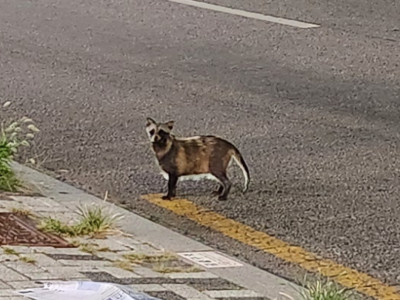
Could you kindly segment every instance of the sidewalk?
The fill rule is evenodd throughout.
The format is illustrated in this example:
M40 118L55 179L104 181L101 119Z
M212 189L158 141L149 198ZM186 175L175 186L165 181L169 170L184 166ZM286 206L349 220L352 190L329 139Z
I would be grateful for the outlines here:
M62 246L58 248L48 247L2 246L0 252L0 299L27 299L15 294L15 290L38 286L38 281L62 280L84 280L101 281L124 284L158 298L168 300L178 300L191 299L202 300L219 299L223 300L234 299L258 300L289 299L279 294L282 292L288 295L295 296L293 285L278 277L218 252L211 248L145 219L135 214L97 198L31 169L15 164L15 168L24 181L34 184L44 197L9 196L0 198L0 213L21 209L29 210L35 215L41 217L51 216L66 223L76 216L75 212L78 205L95 205L109 208L125 217L118 223L122 231L102 238L73 238L67 239L74 247Z

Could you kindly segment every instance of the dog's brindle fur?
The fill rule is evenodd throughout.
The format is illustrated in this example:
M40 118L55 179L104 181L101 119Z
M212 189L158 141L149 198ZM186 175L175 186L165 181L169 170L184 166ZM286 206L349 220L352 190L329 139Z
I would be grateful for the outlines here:
M219 195L219 200L226 200L231 187L231 183L227 176L226 171L231 159L234 158L244 172L246 180L245 187L247 190L249 173L247 166L237 148L229 142L223 139L213 136L203 136L187 138L177 138L170 133L173 127L173 121L161 124L157 123L148 117L146 128L159 164L162 170L168 174L168 192L162 199L170 199L176 195L176 185L178 180L181 176L207 174L213 175L220 183L220 187L215 193Z

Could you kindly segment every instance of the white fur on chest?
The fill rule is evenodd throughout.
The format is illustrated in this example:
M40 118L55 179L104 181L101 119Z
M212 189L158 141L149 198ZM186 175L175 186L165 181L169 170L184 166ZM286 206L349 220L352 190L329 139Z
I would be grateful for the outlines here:
M183 181L191 180L193 181L197 181L205 179L217 181L219 180L216 177L209 173L204 173L206 174L200 174L181 176L179 177L178 182ZM161 174L167 181L169 178L169 177L167 173L165 171L161 170Z

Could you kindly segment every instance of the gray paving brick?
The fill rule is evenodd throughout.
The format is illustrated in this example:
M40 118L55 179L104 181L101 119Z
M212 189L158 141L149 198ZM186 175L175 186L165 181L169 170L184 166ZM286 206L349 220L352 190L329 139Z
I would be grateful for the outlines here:
M99 248L107 248L114 252L115 251L127 251L131 249L127 247L116 242L116 240L111 238L108 238L104 240L95 240L97 241L93 242L97 244Z
M24 206L22 204L15 201L9 200L0 200L0 208L6 208L8 212L9 211L14 207L16 206L14 205L19 205L20 207Z
M30 279L33 280L52 280L61 279L60 277L59 279L59 274L53 274L46 271L42 272L26 273L24 275Z
M6 262L9 261L14 261L19 260L19 257L17 255L1 254L0 255L0 263Z
M85 276L79 272L80 270L79 268L75 267L61 267L63 268L55 267L48 267L47 270L50 274L56 276L57 279L75 279L84 278Z
M26 273L25 274L29 279L34 280L65 280L84 279L87 277L80 273L80 269L76 267L47 267L47 270L42 272L38 272Z
M8 246L4 246L1 248L6 248L11 249L18 253L19 254L28 254L35 253L35 250L31 248L33 247L21 246L12 246L6 245Z
M110 236L105 240L95 240L94 242L100 245L108 244L108 245L112 251L133 251L139 253L155 254L159 254L163 253L163 251L147 243L144 243L129 237L121 236Z
M84 254L45 254L48 256L53 259L57 261L62 260L105 260L103 259L88 253Z
M185 298L189 299L204 300L210 300L210 297L187 285L181 284L164 284L162 286L182 297Z
M253 291L247 290L214 290L212 291L204 291L204 295L205 294L213 298L238 298L257 297L261 297L261 295Z
M139 278L140 276L130 271L115 267L102 267L104 268L100 268L100 270L106 272L111 275L117 278Z
M0 289L10 289L10 285L9 285L4 282L0 280Z
M45 249L43 249L42 253L49 254L58 254L75 255L84 255L91 256L91 254L84 252L76 248L57 248L49 247Z
M168 291L152 292L151 292L146 293L153 297L160 299L177 300L187 300L187 299L180 296L171 291L167 290Z
M172 278L179 278L177 279L184 278L190 278L197 279L202 278L200 279L211 278L209 279L215 278L219 278L218 276L212 273L208 272L197 272L187 273L181 272L183 273L174 273L166 274L167 277Z
M62 259L57 261L62 265L67 266L80 266L78 267L84 266L89 267L87 266L103 267L112 266L112 262L108 261L96 260L66 260Z
M158 284L133 284L129 286L138 291L145 292L154 292L165 291L168 289Z
M40 267L34 264L24 262L20 261L15 261L13 262L8 262L4 263L7 267L16 271L22 274L28 273L43 272L44 270Z
M43 285L39 283L35 283L34 281L13 281L15 282L10 282L7 284L16 290L31 288L36 287L40 287Z
M44 216L53 217L55 218L55 214L60 213L71 213L71 211L67 208L63 206L36 206L38 207L34 207L34 211L36 214L40 214Z
M94 266L81 266L79 267L78 268L78 272L79 272L83 275L82 273L91 272L101 272L101 271L100 267Z
M135 266L134 271L134 272L142 277L151 278L162 277L166 277L165 274L163 274L159 273L147 268L139 266Z
M145 253L151 255L164 254L165 252L161 250L154 247L153 246L146 243L142 244L138 244L133 247L134 252L139 253Z
M0 289L0 297L1 297L0 299L4 297L7 297L16 296L16 294L14 290L10 289Z
M59 262L42 253L35 253L28 256L32 258L36 261L36 265L43 267L54 266L52 267L60 266L58 267L62 266Z
M121 254L112 252L98 252L97 251L96 256L113 261L121 260L123 258Z
M135 245L139 245L144 243L140 241L139 241L132 237L126 236L114 236L114 238L115 242L120 244L131 249L134 249L135 247Z
M54 249L54 247L50 247L46 246L47 247L41 247L43 246L39 247L32 246L30 247L33 251L33 253L44 253L46 251L52 251L50 250Z
M27 278L21 274L3 265L0 265L0 274L2 275L2 279L6 281L23 281L27 280Z
M0 300L25 300L27 299L23 296L21 296L15 295L17 296L12 296L0 297Z
M55 211L61 211L61 209L64 211L71 211L68 207L61 205L57 202L51 199L44 197L30 197L18 196L14 196L10 198L12 198L17 202L18 202L33 208L34 211L41 211L43 208L46 212L47 210L45 209L52 209Z

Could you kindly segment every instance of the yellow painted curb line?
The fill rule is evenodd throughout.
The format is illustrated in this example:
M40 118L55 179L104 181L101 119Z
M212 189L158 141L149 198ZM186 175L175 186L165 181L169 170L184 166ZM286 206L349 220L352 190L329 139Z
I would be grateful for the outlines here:
M294 246L267 234L256 230L248 226L196 205L186 199L162 200L160 194L143 195L142 198L150 202L187 218L216 231L220 232L226 236L275 256L285 261L296 264L309 271L321 274L348 288L354 289L366 295L382 300L400 300L400 295L396 288L387 285L379 280L368 275L336 263L331 260L322 258L300 247Z

